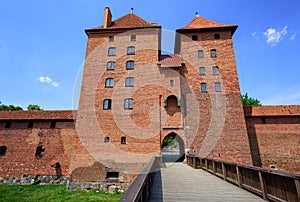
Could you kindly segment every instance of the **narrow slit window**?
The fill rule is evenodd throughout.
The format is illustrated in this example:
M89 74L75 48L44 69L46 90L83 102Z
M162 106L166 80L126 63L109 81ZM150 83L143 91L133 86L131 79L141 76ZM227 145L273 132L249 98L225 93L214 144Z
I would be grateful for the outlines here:
M207 92L206 83L201 83L200 86L201 88L201 92Z
M170 86L173 87L174 85L174 80L170 80Z
M37 157L38 159L43 157L45 150L42 146L38 146L36 149L35 155L36 159Z
M5 156L7 149L7 147L5 146L0 146L0 156Z
M103 109L106 110L110 110L111 108L111 101L112 103L111 99L105 99L103 102Z
M126 137L121 137L121 144L126 144Z

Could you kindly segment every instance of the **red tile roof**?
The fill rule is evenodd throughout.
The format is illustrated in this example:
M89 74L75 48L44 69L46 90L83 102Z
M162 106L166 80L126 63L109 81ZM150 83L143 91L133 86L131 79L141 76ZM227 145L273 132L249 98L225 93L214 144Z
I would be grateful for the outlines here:
M171 55L161 55L160 58L161 67L181 67L182 65L182 61L180 57L178 55L174 54L169 54Z
M158 23L150 23L146 21L138 16L132 13L126 15L111 22L111 25L106 28L105 28L102 26L87 30L95 30L100 29L98 30L105 29L112 29L131 28L143 28L160 27L156 24Z
M300 116L300 105L279 105L275 106L244 106L244 110L245 116Z
M188 25L177 30L178 31L190 30L201 29L221 28L228 28L232 29L232 32L236 31L237 25L227 24L221 24L203 17L199 16L196 16Z
M76 113L77 111L68 110L48 111L43 111L45 110L39 111L26 111L20 110L22 111L0 111L0 120L68 120L75 119L76 117Z

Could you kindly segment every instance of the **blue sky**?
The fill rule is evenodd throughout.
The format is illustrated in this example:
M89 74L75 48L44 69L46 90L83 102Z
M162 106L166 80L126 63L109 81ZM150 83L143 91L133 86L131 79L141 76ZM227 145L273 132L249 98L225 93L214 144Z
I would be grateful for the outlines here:
M202 16L221 23L239 24L239 28L233 37L241 91L261 100L263 104L300 104L300 85L299 78L300 68L299 64L300 54L300 0L275 1L267 0L262 1L254 0L250 1L230 0L180 0L164 1L153 0L149 1L125 0L47 0L40 1L35 0L0 0L0 85L2 89L0 93L0 101L5 104L12 104L21 106L25 109L28 104L38 104L45 109L72 109L73 90L75 83L76 77L83 64L87 39L83 29L102 26L103 18L103 11L105 6L110 6L114 19L118 18L129 13L132 6L136 14L150 22L158 22L164 29L175 30L188 24L195 15L196 10Z

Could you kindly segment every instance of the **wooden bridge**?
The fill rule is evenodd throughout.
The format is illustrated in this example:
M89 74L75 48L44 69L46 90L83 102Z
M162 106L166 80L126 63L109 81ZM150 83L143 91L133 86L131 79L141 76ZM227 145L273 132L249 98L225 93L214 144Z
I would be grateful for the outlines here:
M283 201L300 202L300 175L296 175L289 173L268 170L256 167L247 166L241 165L209 159L203 159L192 156L187 156L187 164L181 163L167 163L162 167L160 158L153 159L132 184L123 196L120 201L148 201L152 202L173 201L235 201L241 201L245 202L252 201L266 201L264 200L283 202Z

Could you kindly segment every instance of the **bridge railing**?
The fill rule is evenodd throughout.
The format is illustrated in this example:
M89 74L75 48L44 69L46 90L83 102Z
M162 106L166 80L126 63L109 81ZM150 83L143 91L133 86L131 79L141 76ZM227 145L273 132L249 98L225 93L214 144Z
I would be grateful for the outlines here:
M151 192L151 188L153 183L154 173L156 171L160 168L162 167L162 158L160 157L153 157L149 163L145 166L141 172L134 181L129 187L125 193L119 201L134 202L147 202L149 198Z
M226 181L230 182L244 189L254 193L261 196L263 199L272 201L281 202L285 201L294 202L300 202L300 175L284 172L274 170L270 170L258 167L242 165L223 161L210 159L187 155L187 164L191 166L196 169L203 169L221 178Z

